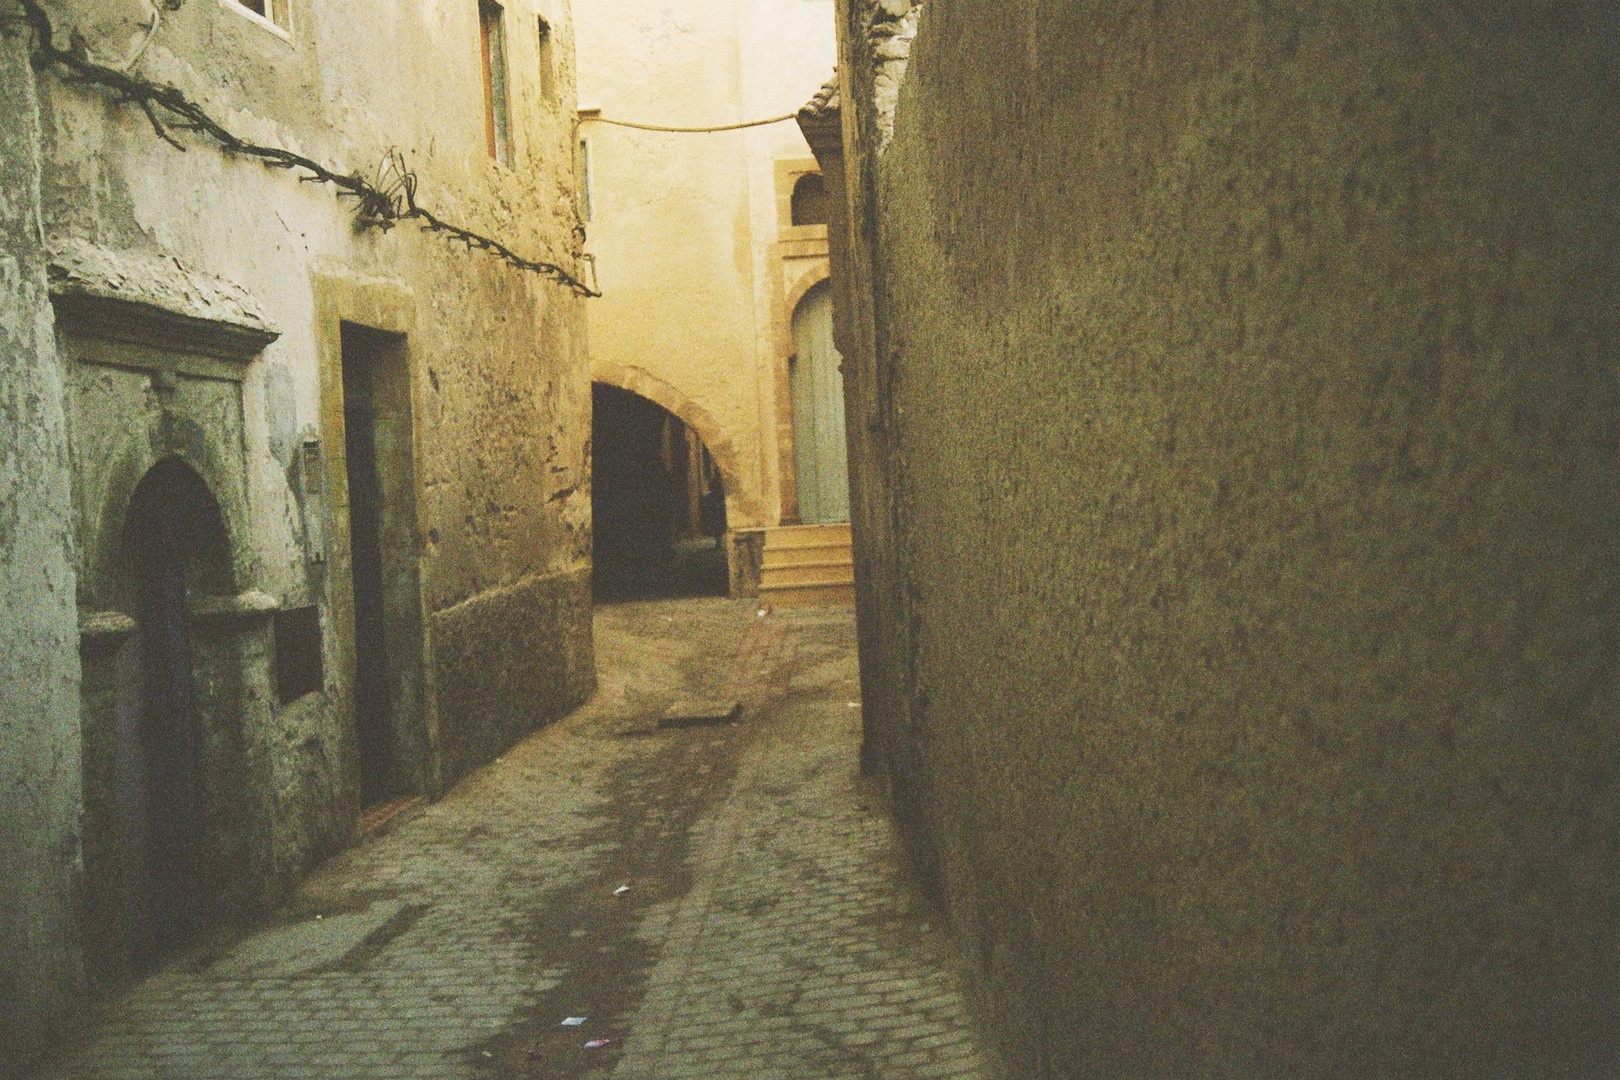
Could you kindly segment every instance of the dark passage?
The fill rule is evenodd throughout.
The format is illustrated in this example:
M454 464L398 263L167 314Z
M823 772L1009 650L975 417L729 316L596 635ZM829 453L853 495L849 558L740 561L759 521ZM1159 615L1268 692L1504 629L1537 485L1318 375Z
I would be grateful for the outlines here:
M200 850L204 826L200 793L201 717L194 683L188 595L228 591L229 544L213 498L200 478L179 460L169 459L152 468L135 490L126 527L136 593L140 643L140 706L122 770L123 852L133 963L139 971L191 940L202 921Z
M390 757L380 523L381 489L376 460L375 433L376 414L371 390L372 357L355 340L362 336L345 326L343 336L343 368L346 465L350 500L349 515L355 622L356 674L354 692L356 725L359 739L362 801L369 806L389 796L388 778Z
M700 438L675 415L637 394L601 384L593 384L593 450L594 592L599 601L727 594L728 576L724 539L726 530L725 497L721 478Z
M420 792L420 612L408 358L405 337L347 323L342 326L342 369L356 665L354 712L359 747L362 803L367 806Z

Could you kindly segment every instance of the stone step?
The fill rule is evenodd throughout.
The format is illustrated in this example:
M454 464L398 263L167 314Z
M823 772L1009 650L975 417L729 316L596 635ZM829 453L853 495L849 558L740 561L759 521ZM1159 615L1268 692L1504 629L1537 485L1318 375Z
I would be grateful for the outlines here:
M767 549L830 544L849 545L851 536L850 525L846 522L840 523L778 526L764 529Z
M772 588L761 587L759 599L762 605L768 603L776 607L849 607L854 605L854 584L785 586Z
M848 523L780 526L764 529L764 544L761 556L760 602L780 606L839 606L853 604L853 576L851 535Z
M841 561L815 562L767 569L762 578L762 590L791 586L812 585L852 585L854 580L852 564L846 559Z
M767 571L776 568L839 562L851 563L851 549L848 543L840 544L821 544L810 546L782 548L765 548L762 559L762 567Z

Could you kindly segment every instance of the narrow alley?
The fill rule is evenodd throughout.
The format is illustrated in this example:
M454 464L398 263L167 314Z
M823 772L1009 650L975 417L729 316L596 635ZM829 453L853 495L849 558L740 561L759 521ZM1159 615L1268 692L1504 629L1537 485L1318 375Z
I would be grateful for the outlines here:
M1608 0L746 0L0 0L0 1080L571 1080L1616 1080L1620 1075L1620 26Z
M527 739L426 810L405 813L318 871L266 929L189 952L102 1009L81 1046L42 1070L51 1080L350 1077L674 1080L681 1077L972 1078L989 1075L975 1053L949 944L905 881L887 814L857 776L859 717L852 613L831 608L760 616L748 600L702 599L602 606L594 619L601 688L587 707ZM740 704L736 722L700 723L704 703Z

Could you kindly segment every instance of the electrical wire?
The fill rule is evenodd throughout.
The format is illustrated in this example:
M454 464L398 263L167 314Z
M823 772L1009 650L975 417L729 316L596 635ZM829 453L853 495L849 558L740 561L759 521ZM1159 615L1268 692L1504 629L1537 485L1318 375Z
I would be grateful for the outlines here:
M798 113L794 112L767 119L723 125L692 127L657 125L614 119L592 115L582 115L576 121L576 128L584 123L593 122L640 130L674 133L702 133L723 132L770 125L795 119Z
M94 85L110 92L118 103L139 106L157 136L181 152L187 150L172 130L190 131L210 139L226 152L260 160L269 166L308 173L301 180L329 185L340 195L357 199L357 217L361 224L386 230L399 221L413 221L427 231L489 253L518 268L548 277L585 297L602 295L556 263L522 256L499 241L446 220L416 202L417 179L397 151L389 151L375 183L358 174L343 175L313 159L280 147L252 142L230 131L178 88L154 82L93 60L88 51L57 46L54 28L42 0L20 0L25 20L33 33L36 56L65 69L72 81Z
M130 72L143 55L155 36L161 24L161 10L156 0L148 0L151 11L151 19L139 44L120 69L126 72Z

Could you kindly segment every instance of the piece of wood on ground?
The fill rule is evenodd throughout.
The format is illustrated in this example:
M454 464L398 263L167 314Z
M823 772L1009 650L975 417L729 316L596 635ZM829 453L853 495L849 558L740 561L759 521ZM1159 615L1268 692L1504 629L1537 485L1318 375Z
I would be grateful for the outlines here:
M736 700L716 700L712 701L682 701L671 705L658 720L658 728L679 728L710 725L734 722L739 718L742 710L741 703Z

